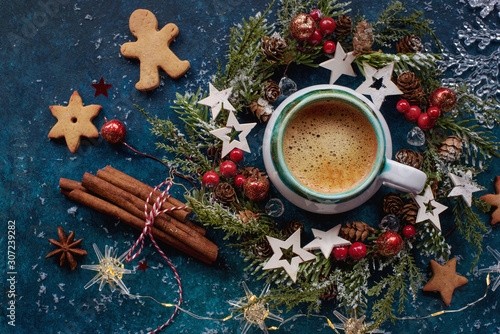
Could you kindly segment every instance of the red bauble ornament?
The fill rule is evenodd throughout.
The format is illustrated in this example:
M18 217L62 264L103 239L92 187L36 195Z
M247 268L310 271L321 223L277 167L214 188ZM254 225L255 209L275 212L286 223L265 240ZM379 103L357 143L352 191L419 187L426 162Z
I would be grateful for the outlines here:
M203 185L208 188L212 188L216 186L220 181L219 175L215 172L213 171L208 171L203 175L202 180Z
M430 119L435 120L437 120L440 116L440 112L439 108L435 107L430 107L429 109L428 107L427 113Z
M289 28L290 28L290 32L293 38L299 41L304 41L308 39L312 35L316 29L316 24L313 18L309 15L302 13L296 16L291 20Z
M333 18L329 17L322 18L319 24L319 30L320 30L322 34L326 35L330 34L334 32L336 27L336 24Z
M311 10L311 11L309 15L317 22L320 21L322 17L322 13L321 13L320 9L315 9Z
M237 167L233 161L226 161L222 162L219 169L220 173L221 176L225 178L233 178L237 173Z
M416 228L412 225L407 225L403 228L402 233L405 238L413 238L416 234Z
M102 138L107 142L113 144L124 142L123 141L127 133L125 125L117 119L112 119L114 120L107 121L102 127L100 131Z
M246 178L245 176L240 174L241 175L237 175L234 180L234 185L239 188L241 188L244 184L246 180Z
M417 106L410 106L410 108L404 114L406 119L411 122L416 122L421 114L421 109Z
M452 90L448 88L444 87L440 87L431 94L429 98L429 103L431 107L436 107L440 109L443 113L449 111L454 108L457 101L456 93Z
M357 261L362 259L366 256L367 252L366 246L363 243L359 242L355 242L350 245L348 252L350 257L353 259Z
M241 149L237 148L234 148L229 154L230 159L235 162L239 162L243 160L244 154L244 153Z
M427 113L421 113L419 117L417 123L419 127L423 130L428 130L434 127L435 123L435 120L431 119L428 115Z
M325 53L330 54L334 53L336 49L336 44L332 41L326 41L323 46L323 50Z
M403 240L401 236L397 233L392 231L386 231L380 235L377 241L376 240L377 246L377 250L379 254L386 257L390 257L398 254L401 250L403 246Z
M333 255L336 261L342 261L346 260L349 254L349 247L347 246L338 246L340 247L335 247L332 252Z
M258 174L254 175L248 177L243 186L244 193L250 200L254 201L258 201L262 200L266 198L270 188L270 183L267 177Z
M409 110L410 106L410 103L406 100L403 99L399 101L398 102L396 106L397 111L401 113L405 113Z
M323 39L323 37L321 33L318 29L316 29L311 36L307 39L307 43L313 46L320 44Z

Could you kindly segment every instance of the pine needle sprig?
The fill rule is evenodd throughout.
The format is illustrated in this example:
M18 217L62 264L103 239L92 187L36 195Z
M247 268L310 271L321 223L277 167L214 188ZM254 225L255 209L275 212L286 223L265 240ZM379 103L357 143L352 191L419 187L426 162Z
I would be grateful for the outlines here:
M407 12L404 4L399 1L394 1L385 8L377 20L372 26L374 33L375 42L382 46L389 47L393 41L394 42L408 35L415 35L421 37L429 35L433 38L440 53L441 52L442 46L434 31L430 26L432 21L428 19L423 19L423 11L414 10L411 14L403 15Z
M482 245L483 237L483 233L487 232L488 229L473 209L466 204L463 198L459 197L454 200L454 206L453 211L455 218L457 229L466 241L472 244L476 251L476 255L472 264L471 271L473 270L478 261L483 249Z
M343 270L338 268L332 271L332 274L335 279L335 285L336 283L338 293L337 298L339 302L339 307L345 307L348 311L348 313L355 314L363 314L367 306L368 281L371 276L369 268L369 259L365 257L365 258L357 262L352 266L352 270Z
M442 258L448 260L451 253L451 248L441 233L428 221L424 221L417 229L417 233L416 237L418 241L416 246L421 251L423 255L428 256L433 256L438 258Z

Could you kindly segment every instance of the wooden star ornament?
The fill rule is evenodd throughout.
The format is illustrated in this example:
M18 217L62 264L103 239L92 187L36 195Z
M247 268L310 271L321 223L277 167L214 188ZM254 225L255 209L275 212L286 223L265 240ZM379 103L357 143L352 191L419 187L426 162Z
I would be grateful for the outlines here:
M492 217L491 221L491 225L493 225L497 224L500 220L500 176L495 176L494 186L496 194L487 194L480 197L481 199L495 207L497 208L492 212L491 217Z
M72 153L76 153L80 145L81 137L94 138L98 138L99 134L97 128L93 125L92 121L99 113L102 107L99 105L93 105L83 106L83 102L78 92L74 91L67 106L51 106L49 107L54 117L56 117L58 121L50 131L47 138L65 138L67 146Z
M416 223L422 222L428 220L435 226L435 228L441 231L441 226L439 216L440 212L441 213L448 208L435 200L430 185L425 190L424 195L417 195L413 198L418 206L418 210L416 219Z
M440 293L443 300L446 305L449 306L455 289L467 283L468 279L456 273L456 265L457 261L455 257L442 266L434 260L430 261L431 268L433 272L433 275L426 285L423 287L423 291L437 291Z

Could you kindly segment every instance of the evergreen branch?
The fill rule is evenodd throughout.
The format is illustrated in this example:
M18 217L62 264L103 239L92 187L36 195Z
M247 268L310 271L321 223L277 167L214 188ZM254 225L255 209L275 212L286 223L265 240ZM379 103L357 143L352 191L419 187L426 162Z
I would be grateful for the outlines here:
M363 314L367 304L368 280L370 276L369 263L369 259L365 257L365 258L357 262L353 265L351 270L342 270L338 268L332 271L332 272L338 292L337 298L339 302L339 307L346 307L349 313Z
M448 260L451 253L451 247L447 244L445 239L442 235L429 221L424 221L417 229L417 248L421 250L422 254L426 256L433 256L438 258L442 257L446 260Z

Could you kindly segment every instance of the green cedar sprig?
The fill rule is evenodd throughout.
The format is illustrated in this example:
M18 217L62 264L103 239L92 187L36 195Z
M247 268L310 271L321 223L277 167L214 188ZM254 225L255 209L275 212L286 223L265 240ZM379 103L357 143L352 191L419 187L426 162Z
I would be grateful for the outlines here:
M442 45L431 27L431 20L427 19L423 19L423 11L414 10L412 13L405 13L407 12L404 4L399 1L394 1L385 8L376 22L372 24L375 42L382 46L389 47L393 41L395 42L404 37L410 35L415 35L421 37L429 35L433 38L440 53L441 51Z
M425 221L417 227L417 232L416 236L417 244L416 246L421 252L424 256L432 256L438 258L443 258L446 260L448 260L451 253L451 248L446 241L443 235L428 221Z

